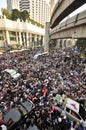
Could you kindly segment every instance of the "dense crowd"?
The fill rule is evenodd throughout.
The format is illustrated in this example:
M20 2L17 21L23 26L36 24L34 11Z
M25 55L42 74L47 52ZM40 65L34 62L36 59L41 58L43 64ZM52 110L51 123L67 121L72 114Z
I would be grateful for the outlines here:
M11 108L15 107L20 103L28 99L30 99L35 105L35 107L30 114L28 120L21 126L17 126L19 127L14 129L17 130L26 130L31 124L31 126L35 125L37 126L39 130L84 130L83 125L78 122L74 121L70 121L65 115L61 115L58 110L53 107L56 105L57 101L53 100L54 95L56 94L65 95L65 96L73 99L83 105L83 107L86 107L86 74L85 69L86 59L81 57L80 54L79 50L78 50L74 48L66 48L62 50L54 50L45 55L40 56L36 59L34 59L34 56L37 52L37 50L32 51L28 50L20 51L11 53L9 52L0 55L0 110L1 108L0 117L0 130L5 130L7 129L3 119L1 118L3 114L6 114ZM12 69L17 70L15 71L21 74L21 76L17 79L13 79L8 73L4 71L6 69Z

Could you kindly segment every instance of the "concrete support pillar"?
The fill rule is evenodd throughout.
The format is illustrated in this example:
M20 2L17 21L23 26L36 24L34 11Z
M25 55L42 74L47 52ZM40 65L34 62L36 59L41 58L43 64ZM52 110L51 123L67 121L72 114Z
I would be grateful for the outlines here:
M30 43L30 47L32 47L32 34L30 33L29 37Z
M77 40L78 39L74 39L72 38L70 42L72 47L73 46L74 46Z
M62 39L60 39L60 49L62 49Z
M35 45L33 45L37 47L37 35L35 35Z
M39 39L38 40L39 36L37 34L37 43Z
M7 40L6 38L7 44L10 44L10 40L9 33L10 32L6 31L6 36Z
M38 46L39 38L38 34L37 36L37 39L36 46Z
M22 41L21 32L19 32L19 43L22 47Z
M41 45L43 45L43 36L41 36Z
M68 46L70 46L70 39L68 39Z
M38 46L40 46L41 42L41 36L39 34L39 42Z
M64 39L64 47L66 47L66 39Z
M43 43L42 42L43 48L45 44L44 43L45 43L45 39L43 35Z
M45 28L45 40L44 47L44 51L49 51L49 38L50 28L50 24L51 23L47 22Z
M35 43L33 41L32 43L32 47L34 50L35 46Z
M66 39L62 39L62 49L66 48L65 47L65 42L64 44L65 40Z
M26 37L27 47L29 47L29 38L28 33L26 33Z
M68 41L66 39L66 44L65 44L67 48Z
M58 39L56 47L59 49L60 47L60 39Z
M16 43L19 44L18 36L18 32L16 32Z
M5 44L7 44L6 37L6 33L3 29L2 34L4 39L3 42L4 47L8 45Z
M37 35L37 47L39 44L39 35Z
M69 39L67 39L66 42L66 47L69 47Z
M34 46L35 36L36 35L32 34L32 47L34 50Z
M64 40L62 38L62 50L64 47Z
M41 37L40 42L41 40L40 44L42 47L43 43L43 36L39 36ZM49 43L48 42L48 44L49 44Z
M25 48L26 46L25 35L25 33L23 33L23 40L24 44L23 44Z
M37 42L37 35L35 35L35 42Z

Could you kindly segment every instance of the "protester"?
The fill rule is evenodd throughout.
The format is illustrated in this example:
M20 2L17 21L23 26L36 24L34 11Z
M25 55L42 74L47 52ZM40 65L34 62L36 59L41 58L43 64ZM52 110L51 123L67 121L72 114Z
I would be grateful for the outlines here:
M29 50L22 51L10 53L8 52L0 55L0 85L1 86L0 93L0 108L3 114L6 114L11 108L15 107L20 103L28 99L30 99L35 105L35 106L34 110L30 113L28 121L24 122L26 123L26 128L27 128L31 125L35 125L41 130L63 130L65 127L65 130L71 130L75 129L74 122L72 122L73 124L66 118L68 117L61 116L59 112L56 108L55 106L59 103L60 105L63 101L63 108L65 106L65 102L67 97L69 97L77 101L83 105L85 108L86 102L86 92L84 88L82 87L85 83L86 79L86 74L84 71L85 65L84 67L83 61L84 60L80 58L80 52L75 53L73 48L66 48L62 50L54 50L43 56L39 56L37 60L33 58L36 51L36 49L34 52ZM6 72L4 70L6 69L14 69L16 72L21 74L21 76L16 79L15 79L10 75ZM53 101L54 95L57 95L58 93L58 101L54 100ZM83 130L83 128L80 123L79 125L78 123L78 130L82 128L82 130ZM24 129L23 125L22 128L15 128L15 130L19 129L20 130ZM60 96L62 96L64 100L59 100ZM0 120L1 125L2 125L2 121Z

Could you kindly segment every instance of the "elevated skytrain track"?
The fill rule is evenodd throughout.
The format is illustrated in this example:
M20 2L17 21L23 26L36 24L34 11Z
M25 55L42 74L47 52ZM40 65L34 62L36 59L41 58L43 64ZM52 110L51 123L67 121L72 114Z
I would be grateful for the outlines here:
M86 38L86 10L82 12L66 20L66 21L59 24L55 27L52 29L51 30L50 35L50 39L66 38Z
M50 23L51 28L53 28L59 24L64 18L74 11L81 6L86 3L86 1L84 0L58 0L52 13Z

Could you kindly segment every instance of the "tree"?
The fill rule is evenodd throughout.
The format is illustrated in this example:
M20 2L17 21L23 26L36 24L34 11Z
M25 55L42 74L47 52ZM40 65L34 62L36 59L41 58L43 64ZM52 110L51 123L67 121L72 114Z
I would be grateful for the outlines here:
M79 48L85 49L86 47L86 39L82 38L83 39L78 39L76 43L76 46Z
M16 19L20 18L20 11L17 9L13 9L12 12L11 16L12 14L12 20L18 20Z
M32 19L30 19L31 23L34 25L37 23Z
M29 14L27 10L25 10L21 12L20 15L20 19L24 21L25 23L26 19L30 18L29 17Z
M4 17L5 14L6 18L11 19L11 15L9 11L7 9L3 8L1 10Z
M82 54L83 54L85 58L86 56L86 38L81 38L83 39L78 39L76 43L77 48L79 48L81 53Z

